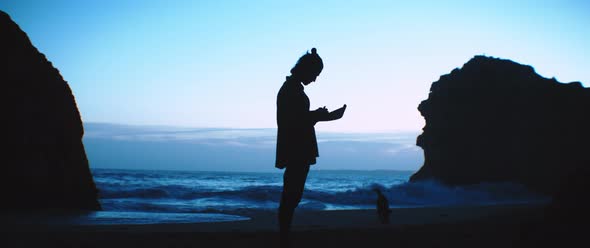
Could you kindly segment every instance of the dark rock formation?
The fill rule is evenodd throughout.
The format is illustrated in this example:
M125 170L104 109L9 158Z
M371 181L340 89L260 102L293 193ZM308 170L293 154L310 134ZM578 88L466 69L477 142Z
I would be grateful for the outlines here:
M47 209L51 208L68 209L85 209L94 210L100 208L97 198L97 191L90 170L82 141L83 129L81 118L73 95L67 83L47 59L33 46L25 33L10 18L6 13L0 11L0 81L4 100L3 123L5 147L3 151L0 178L1 183L0 192L4 203L0 204L0 209Z
M512 61L482 56L476 56L459 69L455 69L432 84L428 98L417 107L426 120L426 124L416 144L424 149L425 162L422 168L411 177L411 181L426 179L434 179L449 185L459 185L500 181L521 183L538 192L551 194L564 189L558 189L572 174L590 164L588 152L590 137L590 90L581 86L578 81L566 84L539 76L531 66L522 65Z

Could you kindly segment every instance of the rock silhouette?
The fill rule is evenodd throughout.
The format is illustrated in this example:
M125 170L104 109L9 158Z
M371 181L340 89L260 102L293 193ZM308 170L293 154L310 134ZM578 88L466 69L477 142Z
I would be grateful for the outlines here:
M449 74L441 76L439 80L432 83L428 99L423 101L418 108L426 122L423 132L417 139L417 145L423 148L425 159L424 165L411 177L411 181L434 179L449 185L461 185L485 182L513 182L520 183L535 191L550 195L573 191L580 192L584 189L563 189L566 180L589 164L590 158L587 154L590 137L590 116L588 112L590 108L590 90L582 86L579 81L565 84L552 79L543 78L534 71L533 67L519 64L509 60L483 56L475 56L460 69L455 69Z
M72 91L57 69L32 45L27 35L11 19L7 13L0 11L0 81L5 101L3 115L4 146L2 160L2 171L0 178L2 185L0 189L4 203L0 205L1 209L76 209L95 210L101 208L97 199L97 191L92 177L82 141L83 131L82 123Z

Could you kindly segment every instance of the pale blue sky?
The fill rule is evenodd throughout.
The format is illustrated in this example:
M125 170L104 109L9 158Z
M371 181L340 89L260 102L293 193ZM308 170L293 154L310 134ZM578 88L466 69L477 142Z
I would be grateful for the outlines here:
M392 1L222 1L149 1L145 0L49 1L3 0L0 5L28 34L35 46L49 58L69 83L75 95L83 120L89 122L202 127L259 128L275 127L275 107L276 93L296 60L314 46L324 59L325 67L317 82L306 88L313 108L324 106L334 109L346 103L348 108L344 118L335 122L318 124L319 131L346 131L355 132L421 129L425 122L416 109L420 101L425 100L431 83L454 68L460 67L475 55L482 54L509 59L534 66L539 74L546 77L554 77L563 82L582 81L587 87L590 83L588 42L590 38L590 2L561 0L547 1Z

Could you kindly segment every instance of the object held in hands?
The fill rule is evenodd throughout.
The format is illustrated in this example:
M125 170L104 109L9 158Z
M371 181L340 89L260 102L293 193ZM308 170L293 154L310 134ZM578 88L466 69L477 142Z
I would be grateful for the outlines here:
M347 106L344 103L343 107L328 113L325 117L319 120L320 121L329 121L336 120L342 118Z

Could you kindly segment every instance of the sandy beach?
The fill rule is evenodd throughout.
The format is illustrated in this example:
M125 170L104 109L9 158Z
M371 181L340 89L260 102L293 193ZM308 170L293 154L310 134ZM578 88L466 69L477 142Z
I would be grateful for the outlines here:
M297 211L295 218L293 231L293 247L513 247L534 246L556 242L561 243L567 229L563 229L545 226L545 205L510 205L412 208L393 209L390 225L379 224L373 210L305 211ZM66 225L22 224L15 223L3 225L4 247L278 247L275 215L274 211L253 211L249 210L232 213L249 217L249 220L229 222L138 225Z

